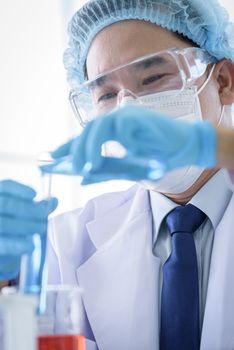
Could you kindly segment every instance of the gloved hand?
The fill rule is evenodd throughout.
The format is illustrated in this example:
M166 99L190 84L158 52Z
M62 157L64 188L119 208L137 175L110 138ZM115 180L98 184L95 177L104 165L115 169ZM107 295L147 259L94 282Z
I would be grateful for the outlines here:
M176 120L140 106L128 105L106 115L99 117L88 124L80 136L58 148L55 152L52 152L52 156L58 164L63 157L71 157L72 161L72 165L67 173L83 175L83 184L106 180L123 178L133 180L148 179L152 180L152 170L157 169L158 164L155 165L152 161L156 160L162 165L161 170L168 171L187 165L195 165L203 167L213 167L216 163L216 135L215 128L207 121L198 121L191 123ZM101 156L101 146L110 139L119 142L126 150L126 156L121 159L105 157ZM56 166L43 167L43 171L56 172ZM60 166L60 173L66 173L66 166L63 170ZM136 163L139 158L141 166Z
M48 214L52 212L57 206L57 199L53 198L49 200L44 200L39 202L35 202L34 197L36 196L36 192L31 188L11 180L2 180L0 183L0 280L8 280L17 276L20 266L20 259L23 254L31 253L34 247L32 237L36 233L44 235L47 229L47 222Z

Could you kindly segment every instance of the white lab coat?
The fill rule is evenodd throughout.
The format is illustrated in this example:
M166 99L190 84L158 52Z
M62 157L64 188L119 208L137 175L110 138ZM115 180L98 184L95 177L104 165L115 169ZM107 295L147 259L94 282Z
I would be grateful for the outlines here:
M83 300L84 308L81 312L80 329L87 337L93 338L88 345L87 350L125 350L159 350L159 325L160 303L159 278L160 260L152 254L152 216L149 201L149 194L147 190L135 184L129 191L103 195L89 202L83 210L71 212L57 217L54 221L51 233L51 243L49 247L50 283L70 283L80 285L83 290ZM210 269L210 274L201 340L201 350L229 350L234 349L234 195L233 195L217 228L215 234Z

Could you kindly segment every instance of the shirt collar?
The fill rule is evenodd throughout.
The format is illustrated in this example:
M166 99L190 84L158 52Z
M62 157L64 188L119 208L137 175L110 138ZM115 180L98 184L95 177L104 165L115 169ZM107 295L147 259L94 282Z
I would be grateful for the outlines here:
M204 212L210 220L212 224L215 230L220 221L229 202L231 197L232 193L228 187L224 177L224 172L225 171L221 170L213 176L194 196L189 202ZM150 191L150 202L153 216L154 224L154 237L153 241L156 242L161 224L166 215L176 207L179 205L163 195L159 193L154 191Z

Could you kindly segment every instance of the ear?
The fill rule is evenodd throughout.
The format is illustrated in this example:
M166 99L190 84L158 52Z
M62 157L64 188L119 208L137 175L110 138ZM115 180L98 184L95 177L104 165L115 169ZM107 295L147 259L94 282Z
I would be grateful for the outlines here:
M223 60L219 62L218 62L215 69L215 73L217 81L219 88L219 94L222 105L230 105L234 103L234 65L231 61L227 60Z

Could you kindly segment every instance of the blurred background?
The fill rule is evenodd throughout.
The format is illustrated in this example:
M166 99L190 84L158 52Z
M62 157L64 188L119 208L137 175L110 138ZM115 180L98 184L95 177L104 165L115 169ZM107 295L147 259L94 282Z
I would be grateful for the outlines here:
M81 130L71 111L68 99L69 87L66 81L66 75L62 61L63 52L67 44L67 25L72 15L85 0L42 0L38 1L32 0L9 0L0 2L0 40L1 44L0 69L0 178L12 178L33 186L41 191L41 182L36 160L41 152L55 149L59 145L73 136L79 134ZM81 179L76 177L68 177L56 175L52 180L52 193L61 201L56 213L62 212L84 205L89 199L102 193L127 188L132 184L126 181L113 181L101 184L91 185L84 187L80 186ZM219 0L228 10L234 22L234 0Z

